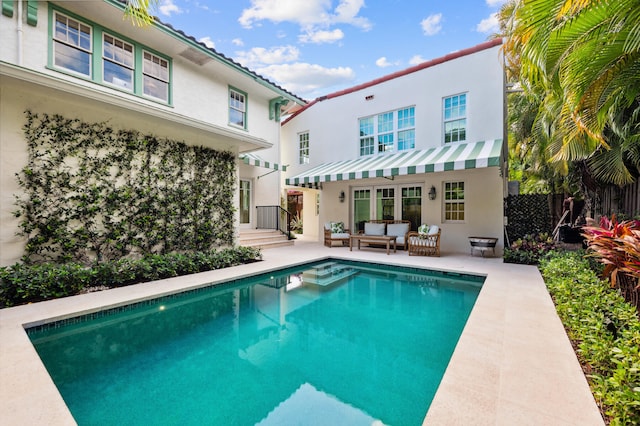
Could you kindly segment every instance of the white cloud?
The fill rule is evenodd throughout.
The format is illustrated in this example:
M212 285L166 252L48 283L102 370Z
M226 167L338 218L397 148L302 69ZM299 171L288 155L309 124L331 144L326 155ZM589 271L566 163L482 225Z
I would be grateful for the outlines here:
M375 61L377 62L375 62L377 66L382 68L386 67L399 65L399 62L389 62L386 57L380 57L380 58Z
M499 7L506 3L508 1L506 0L486 0L486 4L490 7Z
M331 31L324 30L312 31L307 31L306 34L301 34L298 38L301 43L310 43L317 44L330 43L334 43L344 38L344 34L342 30L338 29L335 29Z
M259 74L281 85L286 89L307 99L311 99L327 93L327 89L334 86L351 84L355 79L355 74L353 70L348 67L326 68L316 64L300 63L272 65L254 70Z
M499 21L497 13L493 13L487 18L482 20L476 27L476 31L482 33L496 33L500 31Z
M429 16L421 21L421 26L423 31L425 35L429 36L437 34L442 28L441 24L442 18L442 13L434 14Z
M207 47L212 49L215 48L215 44L211 39L211 37L207 36L206 37L200 38L198 41L206 45Z
M409 60L409 64L413 65L417 65L421 63L427 61L420 55L415 55Z
M242 39L238 38L235 38L231 41L233 45L238 46L244 46L244 43Z
M160 4L158 8L159 12L163 15L166 16L170 16L175 13L179 14L183 12L183 10L178 7L178 6L174 4L173 0L161 0Z
M248 51L242 51L236 52L235 60L241 64L249 68L261 67L261 66L273 64L280 64L297 60L300 54L299 50L294 46L277 46L268 49L260 47L255 47Z
M254 24L263 20L267 20L277 23L285 21L295 23L304 28L326 27L339 23L352 25L366 30L370 29L371 25L368 19L358 16L359 11L364 5L364 0L340 0L335 9L331 11L332 1L328 0L251 0L251 7L244 9L238 21L244 28L252 28Z

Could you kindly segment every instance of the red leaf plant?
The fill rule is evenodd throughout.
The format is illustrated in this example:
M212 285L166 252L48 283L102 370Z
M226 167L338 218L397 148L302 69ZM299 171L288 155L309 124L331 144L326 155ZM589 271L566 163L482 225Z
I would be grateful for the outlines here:
M636 289L640 288L640 220L631 220L618 222L614 214L610 219L603 216L598 227L593 220L588 220L588 224L582 229L588 245L588 250L592 256L598 257L605 266L603 275L610 280L612 286L615 287L619 274L626 274L635 278L638 283Z

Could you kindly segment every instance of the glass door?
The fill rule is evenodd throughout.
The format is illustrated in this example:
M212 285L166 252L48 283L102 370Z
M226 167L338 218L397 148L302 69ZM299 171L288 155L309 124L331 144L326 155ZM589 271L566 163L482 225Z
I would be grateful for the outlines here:
M421 224L422 218L421 208L422 206L422 186L408 186L401 189L402 220L409 220L411 224L410 230L417 230Z
M240 200L239 207L240 225L249 225L251 217L250 213L251 201L251 182L248 180L240 180L240 192L239 196Z
M376 198L375 202L376 208L376 219L391 220L395 219L396 214L395 209L395 199L396 187L381 187L376 189Z
M353 189L352 201L353 199L353 221L351 229L351 233L356 233L361 230L364 230L364 223L371 219L371 189L365 188Z

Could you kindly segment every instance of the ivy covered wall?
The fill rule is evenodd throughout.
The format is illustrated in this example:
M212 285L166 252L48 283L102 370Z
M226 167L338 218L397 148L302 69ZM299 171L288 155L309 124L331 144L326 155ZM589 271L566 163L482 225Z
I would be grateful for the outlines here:
M233 244L236 182L236 163L234 154L141 134L133 130L114 130L105 123L88 123L58 115L38 114L27 111L24 131L28 147L29 162L16 177L23 193L16 197L22 235L27 238L24 262L54 261L63 262L73 260L87 263L150 253L202 251Z

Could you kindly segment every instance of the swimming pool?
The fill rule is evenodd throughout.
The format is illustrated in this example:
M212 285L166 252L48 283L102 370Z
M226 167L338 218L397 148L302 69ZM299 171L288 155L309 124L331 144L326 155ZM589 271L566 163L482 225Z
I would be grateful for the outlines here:
M301 424L421 424L479 292L483 278L396 267L384 267L361 262L324 261L179 294L27 330L28 334L78 424L284 424L294 419Z

